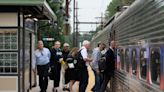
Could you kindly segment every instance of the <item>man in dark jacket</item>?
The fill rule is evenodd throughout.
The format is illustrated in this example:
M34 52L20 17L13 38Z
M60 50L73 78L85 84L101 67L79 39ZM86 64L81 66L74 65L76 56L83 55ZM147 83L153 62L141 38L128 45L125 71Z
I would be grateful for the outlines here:
M60 48L61 44L59 41L56 41L54 44L53 48L50 50L51 54L50 64L52 72L55 78L54 79L53 78L54 82L53 92L57 92L57 88L59 87L60 79L61 65L62 60L63 62L62 52Z
M108 83L112 76L113 77L114 76L115 64L115 55L114 50L115 52L115 48L116 44L115 46L115 41L111 41L110 44L110 48L107 50L106 55L106 69L104 71L104 75L103 82L101 86L100 92L105 92L106 88Z

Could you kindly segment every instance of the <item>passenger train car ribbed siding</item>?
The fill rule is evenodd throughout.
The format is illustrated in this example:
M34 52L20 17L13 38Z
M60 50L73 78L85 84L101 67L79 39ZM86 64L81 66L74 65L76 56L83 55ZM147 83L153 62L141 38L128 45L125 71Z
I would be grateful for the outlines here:
M117 62L117 69L115 73L115 76L112 83L112 88L113 92L164 92L164 0L136 0L133 4L118 17L108 24L104 30L99 35L95 36L92 40L92 45L94 45L93 42L104 41L107 45L108 39L116 41L118 46L117 52L117 56L120 57L120 62ZM96 46L91 46L94 47Z

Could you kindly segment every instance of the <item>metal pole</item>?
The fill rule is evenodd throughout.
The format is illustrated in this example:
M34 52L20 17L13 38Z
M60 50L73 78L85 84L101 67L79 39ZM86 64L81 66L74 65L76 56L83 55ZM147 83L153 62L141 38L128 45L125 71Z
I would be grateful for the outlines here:
M78 23L76 23L76 34L75 39L76 37L75 41L76 39L75 43L76 41L76 46L78 46ZM78 2L76 0L76 22L78 22Z
M75 46L75 0L73 0L73 46Z

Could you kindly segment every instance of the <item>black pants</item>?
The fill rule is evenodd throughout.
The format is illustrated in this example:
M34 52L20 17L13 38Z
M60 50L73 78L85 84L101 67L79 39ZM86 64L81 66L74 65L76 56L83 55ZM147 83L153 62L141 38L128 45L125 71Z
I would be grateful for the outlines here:
M53 75L55 76L54 79L54 88L57 87L59 87L60 79L61 65L60 63L56 62L51 66L51 67Z
M101 85L100 92L105 92L107 85L108 84L110 79L111 79L111 75L109 74L104 73L103 76L103 80Z
M79 70L79 74L80 78L79 76L80 80L79 87L79 92L85 92L86 88L88 84L88 79L89 75L88 74L87 67Z
M41 91L42 92L46 92L48 84L48 76L49 64L45 64L47 65L37 65L37 69L39 77L39 84Z

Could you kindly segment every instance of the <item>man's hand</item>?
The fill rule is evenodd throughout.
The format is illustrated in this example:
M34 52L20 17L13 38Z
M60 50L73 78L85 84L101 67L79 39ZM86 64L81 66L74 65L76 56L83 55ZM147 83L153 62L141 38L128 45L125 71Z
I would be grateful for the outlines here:
M63 58L60 58L59 60L60 64L63 60Z
M91 58L85 58L84 61L88 62L92 62L93 59Z

